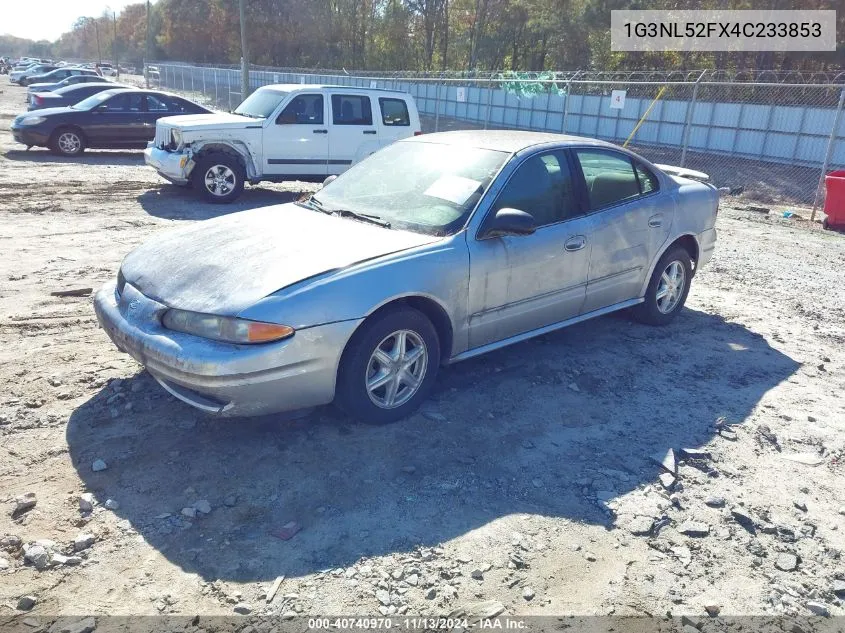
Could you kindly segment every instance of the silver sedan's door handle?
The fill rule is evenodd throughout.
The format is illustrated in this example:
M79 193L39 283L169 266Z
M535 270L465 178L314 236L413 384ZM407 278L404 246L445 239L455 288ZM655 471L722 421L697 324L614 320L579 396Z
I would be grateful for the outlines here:
M571 237L565 242L564 247L566 251L572 252L577 251L583 249L586 245L586 240L585 236L581 235L578 235Z
M655 215L649 218L648 223L649 227L656 228L662 226L662 215Z

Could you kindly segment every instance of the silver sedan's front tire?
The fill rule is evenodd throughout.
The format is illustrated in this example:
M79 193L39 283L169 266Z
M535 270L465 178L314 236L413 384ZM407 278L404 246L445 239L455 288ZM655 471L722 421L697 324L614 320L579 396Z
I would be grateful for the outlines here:
M375 314L364 322L349 342L343 354L338 374L335 403L348 414L365 423L384 424L400 420L414 411L428 395L434 382L440 361L439 337L436 330L428 318L418 311L407 307L399 307Z

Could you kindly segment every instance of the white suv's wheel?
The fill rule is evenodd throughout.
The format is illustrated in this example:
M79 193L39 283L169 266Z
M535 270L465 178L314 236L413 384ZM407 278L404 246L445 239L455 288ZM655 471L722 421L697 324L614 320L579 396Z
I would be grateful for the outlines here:
M245 171L240 158L223 152L213 152L200 157L192 173L193 186L207 200L213 203L226 203L234 201L243 192L245 177Z

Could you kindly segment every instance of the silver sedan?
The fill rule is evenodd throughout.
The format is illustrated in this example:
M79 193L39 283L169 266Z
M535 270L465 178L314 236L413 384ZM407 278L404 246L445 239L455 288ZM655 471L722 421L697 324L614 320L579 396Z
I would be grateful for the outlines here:
M683 307L694 273L712 257L719 195L712 185L674 175L617 146L591 139L540 133L466 131L419 136L393 144L362 161L304 201L231 214L158 235L126 256L116 280L102 288L94 298L98 320L116 345L133 356L170 394L200 409L221 415L256 415L332 403L364 422L387 423L408 415L428 396L439 367L617 310L628 309L637 320L657 325L669 323Z

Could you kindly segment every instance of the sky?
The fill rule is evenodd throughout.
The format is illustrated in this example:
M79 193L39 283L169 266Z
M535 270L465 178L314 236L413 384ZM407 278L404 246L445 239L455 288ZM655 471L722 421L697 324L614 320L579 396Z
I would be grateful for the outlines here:
M126 5L145 1L143 0L37 0L37 2L28 2L20 0L10 0L2 2L0 26L0 33L36 40L55 40L63 33L70 30L76 19L82 16L100 16L106 9L117 12L123 9Z

